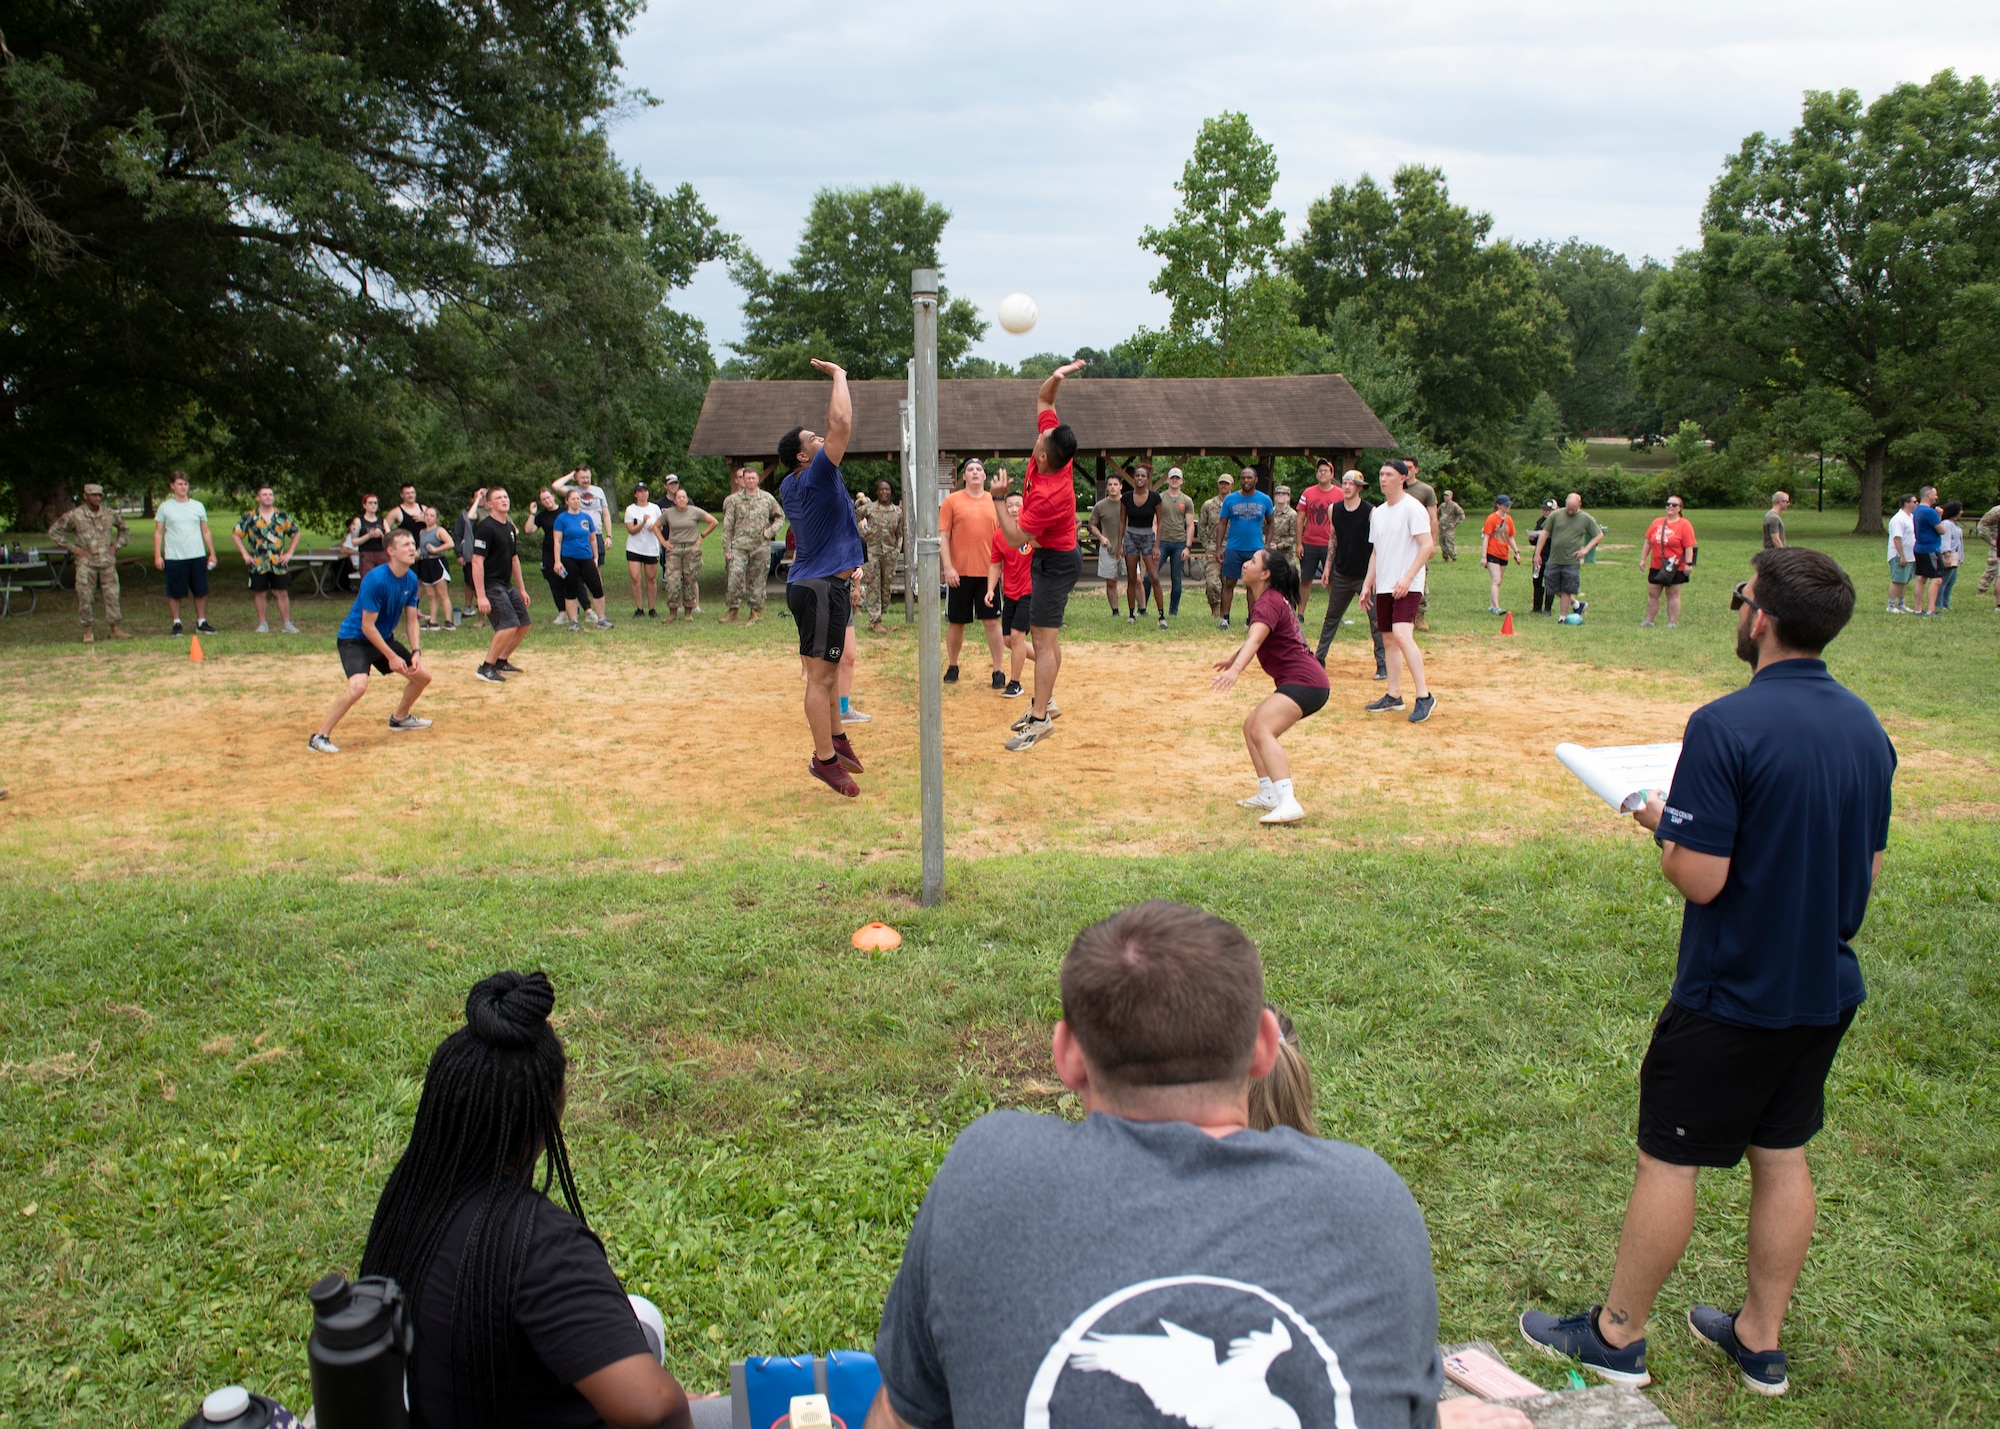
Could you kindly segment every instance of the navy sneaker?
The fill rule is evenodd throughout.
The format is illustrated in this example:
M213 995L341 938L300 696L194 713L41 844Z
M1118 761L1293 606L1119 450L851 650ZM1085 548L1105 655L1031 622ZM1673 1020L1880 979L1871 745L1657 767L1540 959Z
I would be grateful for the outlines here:
M1592 1306L1582 1313L1560 1318L1540 1311L1525 1311L1518 1324L1526 1342L1551 1358L1571 1358L1606 1381L1638 1388L1651 1383L1645 1364L1645 1341L1640 1339L1622 1349L1613 1349L1600 1336L1594 1326L1600 1306Z
M1721 1351L1735 1360L1745 1385L1754 1392L1773 1397L1785 1394L1789 1386L1787 1356L1782 1349L1765 1352L1755 1352L1745 1349L1733 1331L1736 1315L1696 1303L1688 1312L1688 1324L1697 1340Z

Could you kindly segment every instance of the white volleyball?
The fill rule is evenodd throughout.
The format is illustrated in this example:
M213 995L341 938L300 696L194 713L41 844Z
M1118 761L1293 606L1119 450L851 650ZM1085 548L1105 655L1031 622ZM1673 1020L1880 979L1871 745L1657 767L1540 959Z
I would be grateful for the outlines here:
M1009 295L1000 302L998 310L998 321L1002 328L1011 333L1018 334L1025 333L1034 327L1038 318L1038 311L1032 299L1025 294L1017 292Z

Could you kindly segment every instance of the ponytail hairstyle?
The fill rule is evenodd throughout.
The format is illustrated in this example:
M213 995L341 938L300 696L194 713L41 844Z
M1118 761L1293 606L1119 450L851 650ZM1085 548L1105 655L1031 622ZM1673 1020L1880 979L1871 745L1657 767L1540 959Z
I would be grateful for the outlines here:
M1274 1008L1280 1023L1282 1035L1278 1057L1271 1071L1264 1079L1250 1082L1249 1121L1252 1129L1267 1130L1286 1125L1310 1137L1321 1136L1313 1114L1314 1092L1310 1070L1298 1048L1295 1029L1288 1016Z
M548 1017L556 999L546 974L506 971L479 981L466 999L466 1024L443 1040L431 1057L408 1145L382 1190L361 1261L360 1274L393 1276L411 1302L413 1317L430 1267L448 1229L470 1202L474 1204L450 1313L451 1344L429 1350L449 1354L454 1394L463 1423L511 1423L516 1412L506 1392L512 1373L508 1349L514 1302L538 1211L552 1183L559 1186L563 1203L580 1221L584 1217L560 1128L567 1058ZM542 1164L541 1185L534 1186L536 1161Z
M1266 548L1263 554L1271 588L1296 610L1299 604L1300 580L1298 568L1286 554Z

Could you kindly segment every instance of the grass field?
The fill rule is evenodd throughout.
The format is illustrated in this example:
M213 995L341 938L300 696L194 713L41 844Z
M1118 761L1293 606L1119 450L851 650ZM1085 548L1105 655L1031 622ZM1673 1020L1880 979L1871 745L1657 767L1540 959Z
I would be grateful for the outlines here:
M569 1135L587 1209L627 1283L663 1305L675 1371L711 1390L739 1354L866 1343L925 1182L959 1126L996 1104L1070 1112L1047 1064L1058 960L1080 925L1146 896L1200 902L1251 932L1316 1071L1326 1130L1378 1150L1406 1177L1428 1215L1447 1338L1493 1338L1531 1378L1557 1385L1561 1368L1514 1352L1513 1316L1526 1305L1573 1308L1601 1295L1629 1181L1638 1056L1671 977L1679 908L1647 841L1560 773L1554 742L1673 737L1691 707L1740 683L1725 598L1755 545L1757 512L1694 513L1703 551L1683 629L1639 631L1638 512L1615 512L1584 628L1527 619L1503 641L1471 560L1438 571L1429 639L1441 709L1427 726L1368 723L1365 626L1336 642L1335 702L1291 741L1308 823L1262 831L1232 804L1248 771L1235 725L1261 687L1208 695L1205 664L1229 649L1192 591L1173 633L1129 629L1079 588L1058 734L1025 760L995 752L1012 704L968 683L947 692L949 874L942 908L916 909L915 655L907 632L863 640L864 798L843 805L798 777L797 680L786 624L700 624L571 637L534 629L506 688L471 681L480 634L435 635L434 731L390 739L377 693L342 728L344 756L308 763L303 742L339 682L329 647L338 605L302 602L304 639L250 636L246 594L219 590L205 665L162 635L83 651L68 601L0 627L0 854L15 875L0 885L0 1216L0 1423L177 1423L207 1386L239 1380L305 1408L305 1286L328 1268L353 1268L380 1183L407 1133L426 1057L476 978L500 966L547 968L574 1060ZM1673 1326L1685 1303L1739 1294L1745 1174L1707 1177L1694 1247L1664 1295L1651 1353L1658 1402L1681 1424L1974 1425L2000 1420L2000 860L1998 618L1962 581L1953 617L1922 622L1883 615L1880 541L1843 536L1852 516L1802 514L1792 533L1849 561L1863 598L1829 662L1878 709L1902 756L1887 868L1859 946L1872 993L1834 1071L1829 1126L1815 1146L1821 1229L1787 1330L1794 1394L1755 1400ZM897 953L856 954L847 933L880 916L905 932ZM139 630L165 629L156 581L127 604ZM1526 573L1509 573L1509 602L1526 610Z

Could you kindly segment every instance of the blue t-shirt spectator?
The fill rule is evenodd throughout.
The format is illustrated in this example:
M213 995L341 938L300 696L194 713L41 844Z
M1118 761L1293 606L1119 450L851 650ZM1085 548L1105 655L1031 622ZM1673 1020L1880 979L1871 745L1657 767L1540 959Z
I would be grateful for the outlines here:
M1264 521L1273 508L1273 501L1262 492L1236 492L1224 500L1220 508L1221 517L1228 522L1227 551L1254 552L1264 548Z
M1913 550L1917 553L1937 554L1941 549L1941 538L1938 529L1942 521L1941 510L1919 502L1912 512L1915 533Z
M860 567L866 560L866 548L859 531L852 499L839 466L827 458L822 447L803 470L784 478L777 494L795 539L795 556L787 582L828 577Z
M370 616L378 633L387 641L395 638L396 626L404 611L418 604L418 580L413 567L398 578L385 563L369 571L362 581L354 603L338 629L337 638L344 640L366 640L362 625Z
M594 537L597 529L595 520L589 512L573 512L564 511L555 518L554 529L560 541L560 550L564 561L595 559L596 551Z
M1896 753L1870 706L1832 678L1820 659L1787 659L1759 669L1746 687L1700 708L1691 716L1657 836L1697 852L1731 860L1724 888L1710 903L1686 905L1672 1002L1710 1020L1757 1028L1834 1025L1866 995L1852 943L1862 924L1872 888L1873 857L1886 846Z

